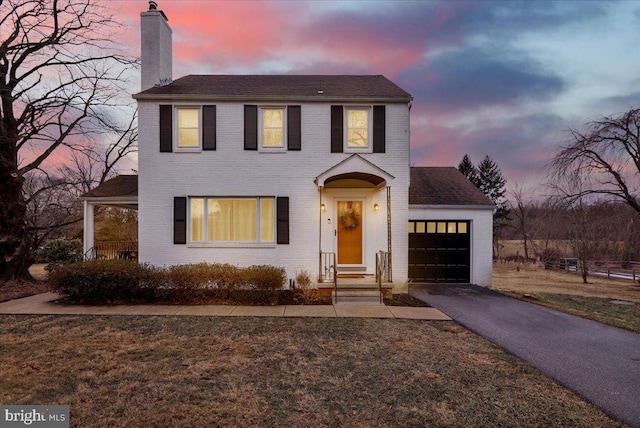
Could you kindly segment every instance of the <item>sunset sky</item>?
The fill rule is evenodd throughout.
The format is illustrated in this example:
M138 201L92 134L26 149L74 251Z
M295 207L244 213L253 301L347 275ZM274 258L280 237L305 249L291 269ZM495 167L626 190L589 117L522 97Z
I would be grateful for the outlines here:
M164 11L173 30L173 79L189 74L383 74L415 97L411 113L411 164L418 166L457 165L466 152L476 164L487 154L495 159L512 187L516 182L530 186L544 181L540 171L558 143L567 138L566 131L598 117L620 113L640 104L640 1L373 1L288 1L280 2L157 0L159 8ZM147 8L147 0L122 0L109 2L118 8L114 17L128 29L120 37L139 54L139 13Z

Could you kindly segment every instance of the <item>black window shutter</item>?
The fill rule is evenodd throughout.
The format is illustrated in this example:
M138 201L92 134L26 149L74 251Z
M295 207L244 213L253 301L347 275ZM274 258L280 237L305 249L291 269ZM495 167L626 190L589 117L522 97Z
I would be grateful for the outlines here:
M204 105L202 108L202 128L203 150L216 150L216 105Z
M339 153L343 152L343 124L344 120L343 113L343 106L333 105L331 108L331 153Z
M159 125L160 137L160 152L172 152L172 138L173 130L172 105L160 105Z
M386 109L384 105L380 106L373 106L373 153L385 153L386 145L385 139L386 131Z
M287 124L288 146L288 150L301 151L301 106L287 106Z
M277 244L289 244L289 197L276 197L276 204L277 232Z
M187 214L187 197L174 197L174 244L186 244Z
M258 150L258 114L256 105L244 105L244 150Z

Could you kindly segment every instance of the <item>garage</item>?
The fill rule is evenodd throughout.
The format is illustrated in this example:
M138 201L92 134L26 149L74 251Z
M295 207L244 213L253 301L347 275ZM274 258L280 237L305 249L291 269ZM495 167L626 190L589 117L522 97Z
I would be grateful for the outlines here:
M410 279L416 282L445 283L471 283L471 226L470 221L452 220L410 220L408 226L409 238L408 275Z
M412 167L409 193L408 228L408 244L402 254L408 254L407 271L409 279L414 282L445 283L471 283L483 286L490 286L492 279L492 258L493 216L494 204L474 185L454 167Z

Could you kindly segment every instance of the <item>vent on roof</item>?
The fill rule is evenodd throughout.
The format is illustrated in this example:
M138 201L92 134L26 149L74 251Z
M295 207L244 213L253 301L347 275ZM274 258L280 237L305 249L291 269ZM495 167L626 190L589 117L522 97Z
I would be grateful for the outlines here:
M157 2L156 2L152 0L150 1L149 2L149 10L157 10Z

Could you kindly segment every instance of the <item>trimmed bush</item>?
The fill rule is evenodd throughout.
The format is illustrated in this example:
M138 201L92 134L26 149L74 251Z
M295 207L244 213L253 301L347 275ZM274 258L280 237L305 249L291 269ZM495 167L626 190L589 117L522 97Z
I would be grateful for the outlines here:
M284 268L265 265L254 265L242 269L241 274L243 282L243 288L254 290L267 291L282 290L287 278Z
M55 239L51 240L48 240L43 247L35 251L35 259L36 263L47 263L45 270L49 272L60 266L68 265L80 261L82 258L82 242L78 239L69 240L63 239Z
M127 260L94 260L61 267L55 270L50 277L50 283L58 293L75 302L98 304L149 301L155 300L171 303L191 303L207 301L219 301L254 304L275 304L279 302L295 300L295 296L283 289L287 278L284 268L262 265L258 265L242 268L228 264L209 264L205 263L176 265L164 269L160 269Z
M231 297L240 302L252 304L278 304L286 281L286 273L283 268L264 265L255 265L241 269L241 282L240 287L231 293Z
M228 299L233 291L241 287L242 279L241 270L236 266L228 264L215 264L200 263L196 264L175 265L170 267L166 270L167 287L162 292L165 299L176 302L187 302L203 298L210 298L222 300Z
M59 267L50 274L49 282L56 292L75 302L94 304L117 303L143 301L148 302L153 300L157 289L164 285L164 275L162 271L146 265L141 265L134 261L126 260L93 260Z

